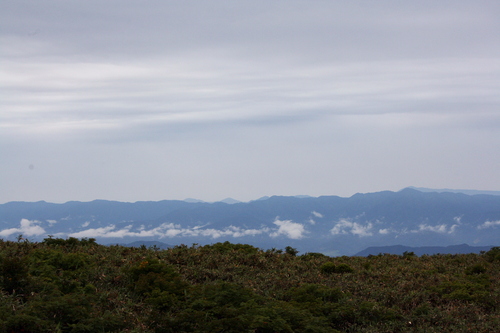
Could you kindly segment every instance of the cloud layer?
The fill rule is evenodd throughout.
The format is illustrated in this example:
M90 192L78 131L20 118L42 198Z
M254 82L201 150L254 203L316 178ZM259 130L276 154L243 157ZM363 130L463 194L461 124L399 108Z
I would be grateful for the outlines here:
M479 226L478 225L478 229L494 228L500 226L500 221L487 221L485 222Z
M323 238L328 235L317 234L317 225L305 220L305 224L295 222L291 220L282 220L277 217L270 227L263 225L258 228L246 228L232 225L221 228L211 228L210 225L187 226L171 223L163 223L156 227L150 228L143 225L138 227L131 224L123 226L125 222L120 225L112 224L103 227L89 228L90 222L86 222L82 224L79 231L60 231L55 233L49 230L55 227L59 228L60 222L53 220L42 222L35 220L22 219L17 228L9 228L0 231L0 238L10 238L20 235L27 237L40 239L51 234L56 237L67 238L67 237L104 239L109 238L162 239L190 238L196 241L237 239L243 237L268 237L272 239L279 238L297 240L314 237ZM364 238L392 235L397 238L404 235L419 234L457 235L463 227L471 228L468 224L462 224L461 217L455 217L451 223L432 224L422 223L413 228L400 228L388 226L380 221L362 221L359 216L354 219L343 218L332 222L321 222L331 225L330 235L336 238L344 236L353 236ZM491 221L487 220L473 228L480 230L500 228L500 221Z
M253 236L265 233L269 233L269 228L264 227L260 229L246 229L234 226L230 226L221 230L212 228L194 227L184 228L177 224L169 223L164 223L157 227L148 230L143 227L138 230L132 230L132 225L127 226L119 229L114 225L110 225L106 227L98 228L91 228L70 234L67 236L80 238L83 237L106 238L140 237L140 238L151 237L165 238L184 237L204 237L214 239L222 237L231 237L235 238L247 236Z
M277 231L272 232L270 235L272 237L277 237L283 235L291 239L300 239L304 237L307 232L302 224L293 222L290 220L281 220L277 219L273 223L279 227Z
M362 223L354 222L348 219L340 219L331 230L332 235L351 234L356 235L362 237L368 236L372 236L373 234L371 230L373 229L373 223L369 222L363 225Z
M0 237L4 237L6 238L13 235L21 235L31 237L36 236L40 236L46 234L45 229L38 225L40 222L35 220L21 219L19 228L15 228L5 229L0 232Z
M263 235L274 238L279 237L284 237L290 239L301 239L308 233L303 224L293 222L290 220L280 220L277 218L273 223L277 227L269 227L263 226L259 229L251 228L244 228L231 225L221 229L210 228L206 226L183 227L179 224L169 223L163 223L157 227L148 229L143 225L138 228L134 228L132 224L124 227L117 227L114 223L104 227L94 228L87 228L90 222L86 222L81 226L86 229L75 232L63 232L55 233L54 236L59 237L92 238L122 238L126 237L149 238L153 237L157 238L194 237L216 239L224 237L237 238L251 236ZM11 228L0 231L0 237L8 238L9 236L22 234L22 235L31 237L36 236L47 236L47 232L44 228L40 226L41 222L35 220L31 221L26 219L21 219L19 228ZM53 220L47 221L50 227L55 224Z
M358 221L357 222L350 219L341 219L335 222L333 227L330 231L332 235L349 235L349 234L361 237L373 236L377 234L384 235L392 234L397 235L412 234L429 232L441 234L453 234L460 226L460 218L454 218L453 221L458 223L450 224L452 225L446 224L431 225L424 223L419 224L417 229L410 229L406 228L400 229L390 227L380 228L377 230L376 226L382 222L378 221L373 222L369 221L362 222ZM488 221L478 226L478 229L484 229L496 225L500 225L500 223Z

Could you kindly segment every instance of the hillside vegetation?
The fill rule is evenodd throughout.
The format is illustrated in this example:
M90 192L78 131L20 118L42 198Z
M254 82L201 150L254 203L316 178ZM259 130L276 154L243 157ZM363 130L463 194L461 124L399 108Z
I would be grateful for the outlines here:
M46 239L38 244L20 239L16 242L0 240L0 332L495 332L500 326L500 247L481 254L416 256L411 253L362 257L329 257L316 253L298 255L294 248L262 250L249 245L222 243L204 246L177 246L168 250L99 245L92 239Z

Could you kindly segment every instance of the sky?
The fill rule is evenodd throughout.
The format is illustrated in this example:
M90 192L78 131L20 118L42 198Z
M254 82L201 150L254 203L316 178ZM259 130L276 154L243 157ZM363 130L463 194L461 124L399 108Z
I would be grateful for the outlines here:
M229 197L246 202L267 195L340 195L402 189L409 186L500 191L500 1L295 1L129 1L4 0L0 2L0 202L43 200L53 202L104 200L137 201L195 198L211 202Z

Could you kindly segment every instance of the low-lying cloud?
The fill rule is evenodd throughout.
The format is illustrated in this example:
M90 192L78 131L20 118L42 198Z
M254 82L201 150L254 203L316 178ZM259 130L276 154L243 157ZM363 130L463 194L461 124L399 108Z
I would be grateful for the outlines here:
M418 225L418 229L409 229L405 228L401 230L399 230L392 228L384 228L379 230L378 233L382 235L393 234L399 235L410 234L420 233L427 232L431 232L443 234L451 234L455 232L458 227L459 227L460 223L451 225L451 226L446 224L432 225L422 223L422 224Z
M277 237L283 235L291 239L299 239L303 238L306 232L303 224L293 222L290 220L283 220L276 219L273 223L280 228L276 231L271 233L270 236L273 237Z
M48 222L50 226L52 226L57 223L59 222L56 220L48 219L50 220L46 220L47 224Z
M495 227L500 226L500 220L496 220L498 221L487 221L482 224L478 226L478 229L483 229Z
M265 226L259 229L246 229L234 226L230 226L222 229L206 228L206 229L200 226L184 228L179 224L165 223L155 228L147 230L142 226L136 230L132 230L132 224L118 230L115 225L110 225L106 227L89 229L69 234L70 237L114 238L135 237L157 237L162 238L185 237L207 237L215 239L222 237L233 237L235 238L247 236L254 236L267 233L271 230Z
M370 221L365 225L359 224L361 223L354 222L348 219L340 219L336 224L331 230L332 235L351 234L356 235L362 237L368 236L372 236L374 234L370 231L373 229L373 225Z
M390 229L386 228L385 229L381 229L379 230L379 234L385 235L390 233L391 231Z
M310 212L316 217L319 218L323 218L323 215L321 213L314 211Z
M334 235L346 235L348 234L357 235L361 237L369 236L373 236L374 228L374 223L370 222L366 222L364 224L347 219L340 219L330 231ZM382 235L395 234L399 235L413 233L431 232L445 234L453 234L460 225L460 220L454 219L458 223L451 225L444 224L434 225L425 224L423 223L419 225L417 229L406 229L399 230L392 228L383 228L378 230L378 234ZM496 223L500 225L500 221L495 222L486 222L483 228L492 226Z
M157 237L162 238L185 237L208 237L214 239L222 237L231 237L236 238L248 236L267 235L270 237L284 236L291 239L300 239L304 237L307 232L303 224L297 223L290 220L281 220L277 219L272 223L277 226L277 229L264 226L260 228L251 228L247 229L232 225L222 229L206 228L206 226L184 227L178 224L170 223L165 223L155 228L150 229L146 229L143 225L135 229L130 225L119 229L113 224L106 227L96 228L92 228L68 234L68 236L80 238L84 237L89 238L113 238L136 237ZM59 233L59 237L64 236Z
M425 224L420 224L418 229L410 231L413 233L423 232L428 231L438 233L446 233L450 234L455 232L455 231L459 224L455 224L451 226L445 225L447 224L442 224L433 226Z
M35 220L21 219L19 228L15 228L5 229L0 232L0 237L8 237L14 234L18 234L26 236L38 236L42 235L46 233L45 229L39 226L39 221Z
M161 238L188 237L206 237L214 239L225 237L231 237L236 238L249 236L266 235L270 237L274 237L283 236L292 239L302 239L307 232L302 224L293 222L290 220L282 220L277 219L272 223L277 227L268 227L263 225L259 228L244 228L232 225L221 229L209 228L208 225L189 227L183 227L179 224L169 223L164 223L154 228L148 229L143 225L135 228L132 224L122 227L118 227L114 224L103 227L85 229L80 231L67 233L63 232L55 233L54 236L59 237L92 238L119 238L130 237L143 238L154 237ZM18 228L11 228L0 231L0 237L8 237L12 235L19 234L27 236L42 236L47 234L47 231L39 225L41 222L34 220L22 219ZM89 226L90 222L88 221L82 224L83 229Z

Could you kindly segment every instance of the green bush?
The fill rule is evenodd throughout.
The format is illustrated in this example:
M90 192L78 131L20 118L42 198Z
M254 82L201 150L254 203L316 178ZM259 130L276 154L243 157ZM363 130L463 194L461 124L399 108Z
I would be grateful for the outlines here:
M323 259L328 258L327 256L322 253L310 252L309 252L300 256L300 258L305 260L312 259Z
M339 288L332 288L326 287L322 285L316 284L305 284L298 287L290 289L286 294L286 299L288 300L302 303L307 302L311 303L318 302L316 303L331 302L337 302L345 296Z
M4 323L0 327L3 326L5 332L50 332L49 328L52 326L48 321L44 320L37 316L33 316L20 313L11 316L8 320Z
M12 254L9 254L5 256L0 256L0 287L7 292L11 294L14 293L23 294L28 283L29 283L28 268L25 257L16 256Z
M324 263L320 268L321 273L325 274L329 274L336 273L336 265L332 262L326 262L328 263Z
M295 256L297 255L299 251L294 248L290 246L287 246L285 249L285 253L290 255Z
M407 259L409 258L416 257L415 253L411 251L404 251L402 256L403 258L407 258Z
M336 272L334 273L352 273L354 271L352 267L347 264L343 263L341 264L339 264L336 268Z
M465 274L467 275L482 274L486 272L487 270L487 269L484 265L480 264L476 264L476 265L469 267L465 270Z
M320 267L320 271L324 274L330 274L335 273L340 274L347 273L351 273L355 270L352 267L347 264L343 263L336 265L335 264L331 262L327 262Z
M158 296L158 292L167 292L175 295L179 295L183 294L188 285L173 268L173 267L155 258L149 257L134 265L125 270L130 275L131 281L130 288L141 295L150 296L151 292L156 290L158 291L154 294Z
M489 262L500 261L500 247L494 247L492 248L484 254L484 255Z
M215 251L219 253L223 253L240 252L242 253L253 254L257 253L261 250L253 246L246 244L233 244L227 241L222 243L221 242L210 245L206 245L201 248L203 251L207 252L211 251Z
M50 246L54 246L65 247L70 248L78 246L85 246L96 245L96 239L92 238L83 238L80 240L76 238L72 237L70 237L67 239L56 238L48 237L50 238L45 238L42 243Z

